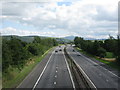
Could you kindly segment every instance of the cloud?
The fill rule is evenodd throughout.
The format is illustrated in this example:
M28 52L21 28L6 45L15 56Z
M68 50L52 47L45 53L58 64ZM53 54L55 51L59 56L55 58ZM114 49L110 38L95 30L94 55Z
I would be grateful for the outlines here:
M34 31L26 30L22 30L10 27L6 27L8 28L4 28L0 30L2 35L18 35L23 36L32 35L36 35L47 36L51 36L55 35L55 33L51 31L50 32L46 32Z
M64 0L0 0L3 2L57 2L62 1ZM73 0L71 0L71 1L72 1Z
M114 34L110 32L117 32L117 10L118 0L98 0L100 1L93 0L87 1L89 0L79 0L81 1L75 0L77 1L67 2L58 2L60 3L54 2L52 2L28 3L5 3L2 5L2 17L4 21L9 20L18 22L22 24L30 25L34 26L37 29L42 30L40 31L47 29L49 30L49 32L53 32L57 35L58 32L56 31L55 33L55 30L58 30L58 31L61 30L61 32L68 32L63 34L60 36L67 35L72 35L70 34L71 32L75 35L83 36L86 37L90 36L91 37L96 37L98 38L104 35L106 37L107 33L108 34L116 35L117 33ZM51 33L51 35L55 35L52 33ZM61 0L63 1L65 0Z

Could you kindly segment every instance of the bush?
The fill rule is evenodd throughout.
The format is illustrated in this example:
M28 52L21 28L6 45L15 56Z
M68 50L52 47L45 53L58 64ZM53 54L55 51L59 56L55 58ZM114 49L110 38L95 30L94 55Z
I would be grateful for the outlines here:
M57 45L57 43L55 39L47 38L42 39L39 37L35 37L33 42L31 43L27 43L15 37L11 37L11 39L9 40L3 39L2 52L2 67L3 71L2 69L3 72L7 72L7 70L9 67L10 66L14 68L14 67L20 69L18 70L22 70L22 69L27 61L29 57L30 58L32 56L42 55L44 52L55 45Z
M100 47L97 51L97 54L100 58L104 58L106 55L106 50L104 48Z

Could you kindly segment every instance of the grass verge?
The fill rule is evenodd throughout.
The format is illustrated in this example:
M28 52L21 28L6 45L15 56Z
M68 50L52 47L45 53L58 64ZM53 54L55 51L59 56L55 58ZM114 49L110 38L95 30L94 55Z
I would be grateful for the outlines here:
M32 60L34 60L30 63L24 66L24 68L20 71L16 68L11 68L10 66L9 70L10 68L9 72L10 71L9 75L3 75L3 79L2 77L3 81L3 84L2 82L3 86L1 87L6 88L14 88L18 86L24 79L32 70L43 58L47 55L50 50L52 50L52 48L51 48L48 50L42 55L32 57Z
M114 54L111 52L106 52L106 58L115 58Z
M79 48L75 47L76 49L77 50L83 54L84 54L92 58L94 58L94 59L106 64L111 67L118 70L119 72L120 70L120 65L116 62L115 61L113 62L104 60L90 54L86 52Z

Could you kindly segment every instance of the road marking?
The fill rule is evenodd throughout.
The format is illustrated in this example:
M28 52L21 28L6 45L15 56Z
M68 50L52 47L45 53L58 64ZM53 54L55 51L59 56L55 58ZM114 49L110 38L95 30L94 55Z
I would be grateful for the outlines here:
M119 78L120 78L120 77L115 74L112 72L108 70L108 72Z
M56 84L56 82L53 83Z
M41 78L48 65L48 63L49 63L54 52L55 51L53 51L50 57L49 58L49 59L42 72L34 85L32 89L33 90L34 90Z
M107 83L109 80L106 79Z
M87 75L79 65L75 62L76 64L82 71L89 81L90 81L94 88L96 88L95 84L93 83Z
M64 52L62 52L63 55L66 63L69 74L71 79L74 90L75 90L75 86L72 76L69 66L65 57Z
M71 57L77 66L79 67L79 69L81 69L84 74L86 77L91 83L93 86L97 90L97 88L96 88L95 84L94 84L83 70L76 62L71 55ZM69 53L69 52L68 52ZM70 55L70 54L69 55Z
M105 70L106 70L110 73L119 78L120 78L120 77L107 69L98 64L90 59L81 54L80 55L85 58L89 61L95 64L95 65L99 65L101 67ZM77 53L79 53L78 51Z
M56 69L56 74L58 72Z
M99 76L102 76L100 73Z
M36 67L35 67L25 78L16 88L19 88L23 83L31 74L30 73L32 73ZM46 51L43 55L47 52L50 52L48 51L50 50Z
M55 75L55 78L57 78L57 75Z
M57 66L56 68L58 68Z

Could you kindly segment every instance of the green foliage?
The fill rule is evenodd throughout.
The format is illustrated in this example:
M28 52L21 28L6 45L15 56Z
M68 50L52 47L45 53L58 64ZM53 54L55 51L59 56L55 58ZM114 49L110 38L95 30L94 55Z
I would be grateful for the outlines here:
M97 53L100 58L104 58L106 55L106 50L104 49L105 48L99 47L97 51Z
M117 58L116 58L118 63L120 64L120 36L118 36L117 41L117 47L118 47L116 51L117 51L116 56L117 54Z
M3 39L2 52L2 71L6 72L7 68L8 68L12 61L11 49L10 48L7 40Z
M93 53L94 55L98 55L99 57L100 53L100 50L103 48L100 48L100 45L98 41L94 41L96 42L93 42ZM99 49L99 53L98 51Z
M42 41L40 37L36 36L35 38L34 36L34 40L33 43L41 43Z
M9 71L7 70L9 67L10 66L14 68L18 68L21 71L24 66L29 58L33 56L41 55L47 50L52 47L57 45L57 43L55 39L50 38L46 38L42 39L39 37L35 37L33 41L34 42L28 43L27 43L15 37L11 37L11 39L9 40L3 39L2 52L2 62L3 68L2 66L3 70L2 69L3 73L7 73Z
M106 39L104 43L104 48L109 52L114 52L115 54L117 47L117 40L115 39Z
M24 59L27 59L24 57L25 49L23 48L24 46L21 40L20 40L16 38L12 38L9 43L9 46L11 50L12 60L11 66L12 65L14 67L16 67L21 70L21 69L25 63L24 64Z
M79 37L75 37L74 42L76 46L81 48L81 44L83 44L83 38Z
M27 49L30 53L34 55L38 55L39 53L37 46L34 44L30 44Z
M115 58L115 55L111 52L106 52L106 58Z
M74 41L75 45L88 53L92 54L93 55L101 57L99 58L106 57L106 52L109 52L113 54L114 56L114 58L115 56L117 60L120 64L120 38L118 35L118 39L114 39L111 35L110 38L105 40L104 42L102 41L98 41L94 40L96 41L84 40L83 38L79 37L75 37Z

